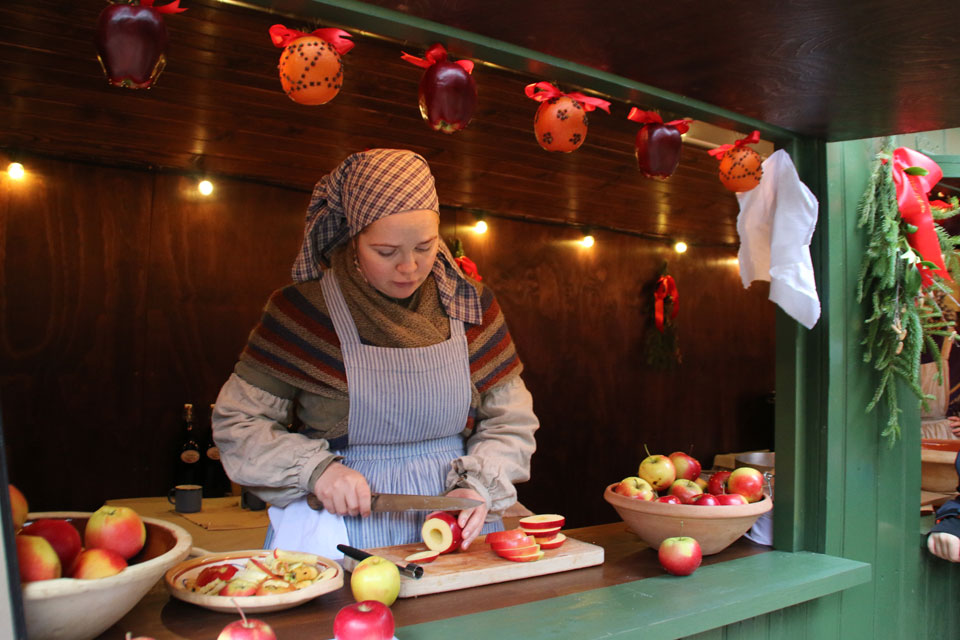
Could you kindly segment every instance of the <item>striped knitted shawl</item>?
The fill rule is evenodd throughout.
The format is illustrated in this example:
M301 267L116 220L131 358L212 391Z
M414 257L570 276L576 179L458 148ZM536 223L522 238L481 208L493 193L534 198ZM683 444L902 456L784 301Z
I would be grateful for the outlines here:
M339 340L328 312L319 280L287 286L273 293L240 358L250 366L305 391L333 398L347 398L347 379ZM350 262L349 257L344 257L333 265L363 343L386 347L410 346L411 324L422 329L421 333L430 335L426 345L448 339L438 331L438 323L449 333L446 317L437 298L436 286L429 277L421 288L421 299L416 309L409 309L374 292L369 286L361 282L343 264ZM482 318L480 325L466 325L472 388L472 396L466 429L473 429L480 394L522 372L522 365L500 308L491 290L480 283L470 280L480 295ZM374 318L378 324L376 329L363 320ZM428 318L424 316L441 316L442 324Z

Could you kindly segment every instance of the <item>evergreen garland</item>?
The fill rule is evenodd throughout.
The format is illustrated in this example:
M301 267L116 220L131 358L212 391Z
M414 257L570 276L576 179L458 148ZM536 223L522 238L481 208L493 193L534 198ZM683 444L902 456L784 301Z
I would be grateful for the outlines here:
M907 243L907 235L917 229L903 221L898 210L892 167L892 150L886 142L883 151L877 154L869 186L861 199L858 209L858 227L865 230L868 240L858 279L857 302L869 301L862 344L865 348L864 362L871 363L880 376L880 382L865 411L870 412L885 397L889 416L887 424L881 433L892 447L901 435L900 412L896 390L896 380L901 379L924 404L929 396L924 396L920 386L920 357L924 346L941 368L940 348L933 336L946 336L954 333L933 295L921 291L920 258ZM947 270L956 278L958 263L954 250L960 241L935 224ZM937 220L957 214L958 209L955 205L950 211L933 209ZM950 295L950 291L936 277L932 286ZM935 268L931 263L922 263Z
M664 371L675 369L682 361L676 324L671 317L673 306L677 302L669 295L663 301L664 310L663 328L662 332L656 325L655 316L655 293L657 289L660 277L668 275L667 264L664 262L657 277L647 284L643 289L642 294L647 302L647 324L644 336L644 352L646 365L653 369Z

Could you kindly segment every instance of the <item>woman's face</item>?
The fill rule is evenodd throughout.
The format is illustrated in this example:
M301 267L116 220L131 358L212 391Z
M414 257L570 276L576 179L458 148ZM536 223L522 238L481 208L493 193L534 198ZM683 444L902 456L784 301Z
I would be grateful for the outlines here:
M384 217L367 226L357 237L357 258L362 273L369 284L385 295L395 298L406 298L413 294L432 271L438 248L439 215L432 210L413 210Z

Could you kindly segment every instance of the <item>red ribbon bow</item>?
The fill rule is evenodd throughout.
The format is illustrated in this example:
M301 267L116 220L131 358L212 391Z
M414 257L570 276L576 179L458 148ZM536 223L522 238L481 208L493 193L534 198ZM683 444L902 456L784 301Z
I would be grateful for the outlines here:
M664 122L661 116L657 112L640 110L636 107L632 107L627 117L629 120L643 124L657 123L658 124L664 124L668 126L673 126L682 134L686 133L689 129L689 124L693 118L685 118Z
M543 102L556 97L568 97L580 103L584 110L589 112L599 108L609 113L610 102L597 98L589 97L578 92L564 93L559 90L555 85L545 81L530 84L525 87L525 92L526 96L539 102Z
M419 58L407 53L402 53L402 59L410 63L423 68L428 68L437 63L446 61L448 54L444 47L439 43L433 45L427 49L424 58ZM472 73L475 64L469 60L459 60L454 63L463 68L467 73Z
M664 275L659 278L656 291L654 295L655 299L655 314L656 326L660 332L664 332L664 299L669 296L672 301L671 319L675 319L678 312L678 290L674 278L669 275Z
M730 150L735 148L739 148L748 144L754 144L760 141L760 131L755 130L746 137L736 141L734 144L725 144L708 151L708 154L719 159Z
M283 48L298 39L304 37L315 36L329 43L340 55L344 55L354 47L355 43L351 39L353 35L340 29L332 28L317 29L310 33L303 32L287 28L279 23L270 27L269 32L273 44L279 48Z
M477 265L469 258L465 256L455 257L454 259L458 266L460 267L464 274L478 281L483 280L478 271Z
M154 6L155 0L140 0L140 6L148 7L162 14L167 14L182 13L188 9L179 7L180 0L175 0L165 5L159 6Z
M942 179L942 170L933 160L921 153L901 146L893 151L893 179L895 184L898 208L903 220L917 228L915 232L907 234L908 243L919 254L921 259L936 265L935 270L923 264L917 264L924 288L933 283L933 274L952 281L945 267L938 236L934 228L931 206L927 193ZM910 171L915 168L919 168L924 171Z

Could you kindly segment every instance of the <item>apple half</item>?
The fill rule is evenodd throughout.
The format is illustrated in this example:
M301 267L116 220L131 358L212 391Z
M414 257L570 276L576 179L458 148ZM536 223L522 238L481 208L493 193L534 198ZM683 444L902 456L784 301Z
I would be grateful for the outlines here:
M440 554L445 554L456 550L462 542L462 530L455 516L443 511L437 511L428 514L421 530L422 539L427 548Z
M553 537L546 539L537 539L541 550L548 550L555 549L561 546L567 538L563 533L556 533Z
M519 524L522 530L541 530L545 529L562 528L565 523L565 517L558 514L540 514L538 515L528 516L520 519Z
M426 550L413 553L405 557L403 561L408 562L420 563L422 564L431 562L440 556L440 552L433 550Z

